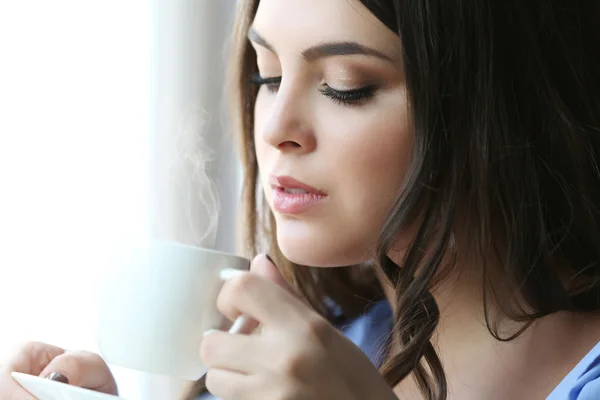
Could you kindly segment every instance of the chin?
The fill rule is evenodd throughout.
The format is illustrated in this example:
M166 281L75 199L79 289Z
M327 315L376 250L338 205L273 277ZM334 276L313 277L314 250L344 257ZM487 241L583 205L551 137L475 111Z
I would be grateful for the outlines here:
M340 232L348 232L348 230L334 230L326 226L313 224L298 220L277 221L277 241L282 254L290 261L297 264L316 267L335 267L359 264L367 260L366 251L355 241L341 235Z

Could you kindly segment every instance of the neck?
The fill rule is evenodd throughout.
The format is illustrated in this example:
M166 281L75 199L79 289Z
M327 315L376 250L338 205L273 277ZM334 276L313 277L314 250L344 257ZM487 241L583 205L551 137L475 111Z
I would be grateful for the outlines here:
M483 306L483 294L480 277L476 274L467 272L470 270L456 268L462 272L458 275L454 274L447 279L433 294L440 312L440 317L435 336L432 341L436 347L446 347L445 342L451 342L454 349L462 343L472 345L474 341L478 342L485 337L491 336L486 327ZM387 299L392 307L396 307L394 288L389 285L386 280L380 277L380 281Z
M456 265L455 271L462 271L458 274L453 273L433 294L440 311L440 318L432 342L442 363L450 386L455 393L462 393L466 396L457 398L470 398L465 391L479 388L484 399L491 385L503 387L502 380L513 382L512 390L521 390L535 383L539 392L531 394L537 398L541 392L548 394L552 389L600 339L597 333L600 322L597 318L590 322L590 317L563 312L539 319L517 339L507 342L499 341L488 331L483 305L483 292L481 276L473 270ZM499 322L498 332L501 337L507 337L517 332L524 325L505 318ZM384 290L390 303L394 308L395 300L393 288L384 283ZM488 316L498 315L492 301L488 301ZM512 393L504 393L505 398L511 398Z

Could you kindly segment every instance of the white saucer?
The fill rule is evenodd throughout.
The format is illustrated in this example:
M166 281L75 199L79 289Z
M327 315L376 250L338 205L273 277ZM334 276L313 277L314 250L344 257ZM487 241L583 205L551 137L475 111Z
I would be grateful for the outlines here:
M124 400L119 397L93 391L35 376L16 372L12 372L12 377L29 392L40 400Z

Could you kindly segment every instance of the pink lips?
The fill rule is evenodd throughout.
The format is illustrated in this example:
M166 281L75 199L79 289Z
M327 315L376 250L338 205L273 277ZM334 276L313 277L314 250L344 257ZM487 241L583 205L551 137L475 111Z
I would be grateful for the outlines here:
M299 214L307 211L318 204L327 197L326 193L288 176L278 176L270 175L270 183L273 190L273 207L277 212L285 214Z

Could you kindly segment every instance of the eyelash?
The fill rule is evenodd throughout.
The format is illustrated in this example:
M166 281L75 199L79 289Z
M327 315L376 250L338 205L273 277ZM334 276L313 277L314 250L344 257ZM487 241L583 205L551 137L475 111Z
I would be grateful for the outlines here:
M343 91L337 90L326 85L318 90L322 93L322 94L336 103L341 105L352 106L358 105L372 98L374 95L377 88L375 85L367 86L362 88ZM281 77L262 78L258 73L252 76L249 82L252 84L260 86L264 85L272 93L276 93L281 82Z

